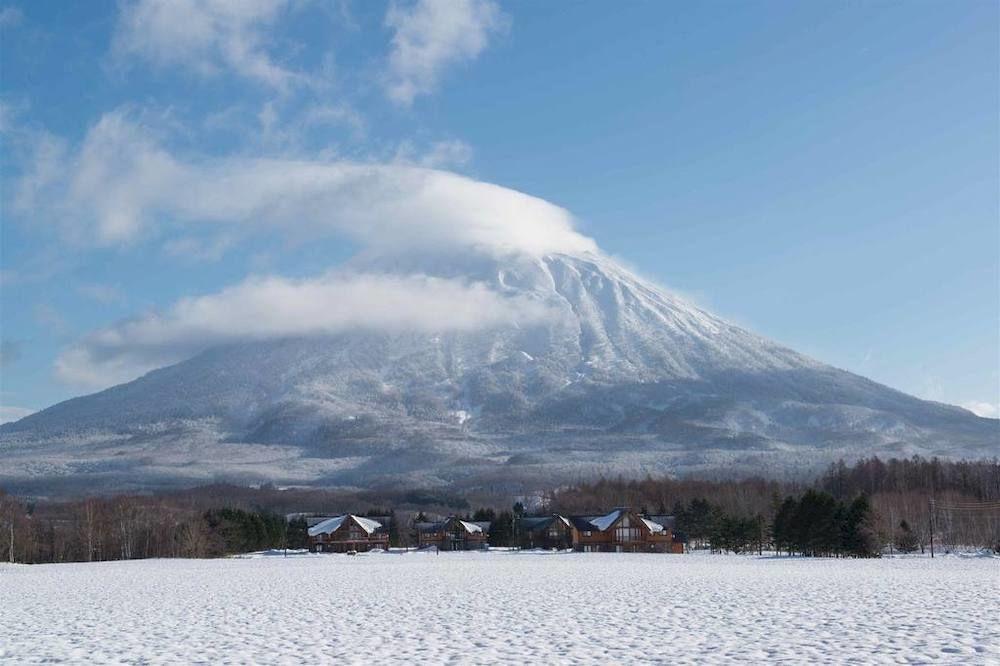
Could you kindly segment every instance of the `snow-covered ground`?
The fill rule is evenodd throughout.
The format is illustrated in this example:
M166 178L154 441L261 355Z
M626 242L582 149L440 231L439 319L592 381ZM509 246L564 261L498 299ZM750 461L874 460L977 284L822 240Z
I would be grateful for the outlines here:
M851 560L609 554L492 553L267 556L221 560L161 560L30 566L0 564L0 663L340 663L367 662L486 663L619 663L660 662L708 664L736 662L1000 664L1000 560L992 558L920 557L859 561Z

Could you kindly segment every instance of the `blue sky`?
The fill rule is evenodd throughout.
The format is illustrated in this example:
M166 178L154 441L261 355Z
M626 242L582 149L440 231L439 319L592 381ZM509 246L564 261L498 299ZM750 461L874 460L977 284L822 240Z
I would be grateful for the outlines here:
M263 275L310 281L385 235L415 243L456 231L424 222L489 182L553 203L530 201L522 223L560 232L568 210L578 231L646 276L751 329L817 358L911 393L997 416L1000 399L1000 292L998 6L995 2L754 3L360 2L309 0L226 3L140 1L0 3L0 120L2 131L2 416L7 419L95 389L182 353L199 328L157 328L192 299L231 289L250 299ZM448 200L425 209L410 204L411 168L458 173L468 179L439 178ZM387 226L355 209L387 191L401 193L401 226ZM310 188L318 164L325 182L356 182L356 165L371 165L375 182L333 199ZM150 340L170 333L170 354L150 355ZM322 214L331 208L348 211L330 229ZM291 205L268 194L272 189L298 192Z

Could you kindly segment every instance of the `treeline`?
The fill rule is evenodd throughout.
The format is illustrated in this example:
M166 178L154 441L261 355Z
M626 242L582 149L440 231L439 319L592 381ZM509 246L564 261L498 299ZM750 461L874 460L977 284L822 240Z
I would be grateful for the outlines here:
M524 499L530 511L510 497L459 496L453 493L402 490L358 492L214 485L154 495L128 495L57 502L33 502L0 493L0 559L31 563L163 557L206 557L273 548L307 546L306 523L301 518L286 522L285 515L358 513L358 506L368 506L367 515L389 517L390 542L394 546L414 546L412 523L426 518L453 515L491 522L490 545L513 545L518 516L529 514L597 515L617 506L628 506L645 514L675 514L677 531L689 537L691 546L738 552L776 548L789 553L860 555L871 547L910 550L928 546L932 530L939 547L964 546L1000 548L1000 461L949 461L915 457L908 459L864 459L852 465L837 462L811 483L778 481L759 478L726 481L686 478L606 479L578 484ZM858 519L861 496L869 503L864 520ZM471 506L485 507L471 513Z
M881 548L896 549L898 540L906 546L916 542L918 548L929 545L933 525L934 537L941 547L966 546L1000 549L1000 460L946 461L915 456L908 459L865 458L851 465L837 461L812 482L788 482L759 478L726 481L687 478L601 479L560 489L543 498L547 511L574 514L598 513L612 506L629 506L647 513L676 514L679 531L685 531L695 545L740 552L773 544L773 535L761 534L761 525L770 530L786 497L799 498L810 490L822 493L843 511L859 496L865 495L871 510L867 527ZM809 552L809 542L788 542L796 552ZM692 525L683 514L694 506Z
M111 498L93 498L52 506L24 503L0 492L0 560L30 563L132 559L159 557L211 557L288 546L290 537L302 548L305 544L305 527L286 523L285 517L265 510L224 507L211 509L177 505L161 498L138 496L122 496Z
M799 497L788 496L781 501L773 499L774 510L770 516L762 513L735 515L729 514L720 507L703 498L696 499L687 504L678 503L674 508L675 532L688 540L690 548L709 548L714 551L739 553L769 550L811 556L876 557L881 551L881 542L875 528L875 513L866 495L860 495L850 502L839 501L827 493L810 489Z

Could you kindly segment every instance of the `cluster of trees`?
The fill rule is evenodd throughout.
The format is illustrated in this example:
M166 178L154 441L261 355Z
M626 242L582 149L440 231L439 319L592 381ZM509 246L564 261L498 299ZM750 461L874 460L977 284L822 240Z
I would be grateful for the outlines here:
M971 546L1000 549L1000 460L946 461L915 456L907 459L865 458L851 465L839 461L811 481L752 478L739 480L648 478L639 480L603 479L563 488L544 498L546 507L562 513L590 513L609 506L653 507L656 513L665 513L672 506L680 524L685 521L678 511L703 498L711 498L717 515L729 518L727 522L716 521L711 524L726 527L713 542L726 545L725 550L754 548L756 524L762 519L772 525L781 502L774 498L797 497L810 490L821 492L847 506L863 493L871 506L870 529L882 546L897 548L896 542L902 537L905 548L915 542L918 549L930 541L932 524L935 540L944 547ZM696 545L712 543L711 534L705 527L706 512L701 506L688 533ZM930 499L937 499L932 509Z
M515 545L515 520L516 512L521 505L517 504L514 510L502 510L498 512L491 508L480 508L468 518L473 521L487 521L491 523L488 542L491 547L509 547ZM523 516L523 506L519 510L519 514Z
M697 498L686 504L679 503L674 506L675 532L686 537L691 547L738 553L768 550L811 556L837 556L870 557L879 555L881 544L874 528L875 514L868 497L860 495L849 502L838 501L827 493L810 489L798 497L790 495L780 502L776 495L771 502L772 510L767 513L728 513L722 507L703 498Z
M776 546L786 552L861 555L886 546L906 553L928 544L932 525L936 542L944 549L954 545L1000 548L1000 461L945 461L916 457L908 459L864 459L852 465L837 462L811 483L754 478L737 480L686 479L600 480L547 492L532 503L533 514L597 514L617 505L641 508L642 513L675 514L677 531L688 536L692 544L736 553ZM427 518L420 511L443 515L462 513L469 519L492 521L490 545L507 546L515 544L517 521L527 513L520 503L509 509L488 508L509 506L510 495L460 497L452 494L409 491L280 490L272 486L252 487L213 485L150 496L122 496L36 503L0 493L0 559L27 562L83 561L153 557L212 556L270 548L307 546L306 520L285 521L284 514L311 513L333 515L371 506L366 515L388 517L391 545L412 546L412 523ZM473 501L484 508L468 514ZM864 494L867 509L858 504Z
M157 557L209 557L286 546L295 529L282 516L262 509L210 508L177 505L162 498L135 496L121 496L109 498L89 498L75 502L55 505L26 503L0 492L0 559L28 563L130 559ZM304 523L298 543L304 542Z
M839 556L870 557L877 556L881 549L881 543L874 527L875 517L871 504L866 495L859 495L849 503L838 500L828 493L809 489L798 499L788 496L776 511L771 530L775 550L814 556Z
M678 502L674 507L675 531L678 535L687 538L694 547L709 545L713 550L739 553L763 550L767 545L767 526L764 516L760 513L749 515L732 515L703 498L696 498L687 505Z

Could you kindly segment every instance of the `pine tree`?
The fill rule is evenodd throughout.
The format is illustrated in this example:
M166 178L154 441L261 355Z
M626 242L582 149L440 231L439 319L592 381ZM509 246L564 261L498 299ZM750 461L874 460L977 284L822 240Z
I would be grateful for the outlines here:
M790 554L795 550L795 541L792 529L798 507L798 502L794 497L788 496L780 505L777 510L774 518L772 530L775 547L778 551L785 550Z
M920 546L918 537L911 529L907 521L905 519L900 522L898 531L896 535L895 542L896 548L903 553L910 553L916 551Z
M847 509L842 529L841 549L846 554L856 557L877 557L879 550L878 542L873 525L873 511L867 496L862 494L855 498Z
M513 545L513 513L506 511L502 511L496 516L491 525L488 542L491 547L508 547Z
M402 543L401 533L399 523L394 510L390 510L389 515L388 527L389 545L391 547L401 547Z
M289 549L301 549L308 548L308 530L307 521L302 517L297 517L288 522L286 529L286 542Z

